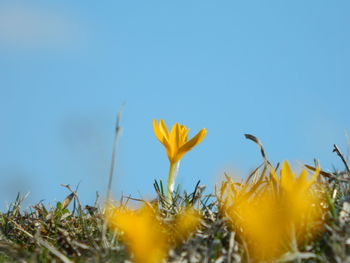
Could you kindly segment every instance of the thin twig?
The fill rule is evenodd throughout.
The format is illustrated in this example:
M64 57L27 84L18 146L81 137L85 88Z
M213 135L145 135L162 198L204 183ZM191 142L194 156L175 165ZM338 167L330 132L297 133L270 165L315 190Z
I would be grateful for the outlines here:
M336 144L334 144L333 147L334 147L333 152L336 152L337 154L341 159L344 164L347 171L350 176L350 169L343 155L340 151Z
M111 166L109 177L109 179L107 189L107 193L105 203L106 207L107 206L111 204L112 188L112 184L116 162L116 157L117 147L121 130L120 123L123 106L122 105L122 109L118 112L116 121L115 132L112 155ZM102 242L105 248L107 247L107 238L106 240L107 224L108 223L105 219L102 226Z
M116 155L118 142L121 130L120 123L121 118L122 110L120 110L117 115L115 131L115 135L114 139L112 155L111 166L109 177L108 185L107 189L107 193L106 202L109 203L110 201L111 196L112 192L112 182L114 174L114 172L116 164Z
M323 176L329 179L330 179L342 182L349 182L349 180L348 179L340 178L332 173L329 173L321 170L319 173ZM304 164L305 167L315 172L316 170L317 172L317 168L314 167L310 165Z

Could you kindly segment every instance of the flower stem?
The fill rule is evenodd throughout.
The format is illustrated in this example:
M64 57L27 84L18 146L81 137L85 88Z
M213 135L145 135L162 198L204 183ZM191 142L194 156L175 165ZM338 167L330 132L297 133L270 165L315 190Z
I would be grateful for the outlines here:
M170 165L168 179L167 192L166 196L166 200L169 205L171 205L172 197L172 195L174 188L175 179L178 173L180 161L173 163L171 161Z

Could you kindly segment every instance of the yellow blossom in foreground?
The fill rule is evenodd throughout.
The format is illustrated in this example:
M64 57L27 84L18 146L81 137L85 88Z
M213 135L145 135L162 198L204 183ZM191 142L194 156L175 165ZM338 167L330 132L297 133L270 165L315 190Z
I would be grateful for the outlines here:
M153 210L150 206L146 205L140 209L135 211L134 210L118 208L110 208L106 216L108 222L110 227L116 230L122 231L124 234L123 238L130 251L133 254L135 263L157 263L162 261L167 256L169 244L166 233L162 227Z
M188 135L189 129L184 125L180 125L179 123L175 123L172 128L170 132L168 130L166 125L163 120L159 120L159 125L155 119L153 123L154 132L158 140L163 144L165 148L170 162L175 164L182 158L185 153L191 150L191 149L202 141L206 134L206 129L201 129L193 138L188 141Z
M234 226L246 242L249 254L254 260L267 261L275 259L290 251L296 251L300 245L312 239L321 228L324 211L321 207L322 197L320 193L320 188L315 182L320 171L316 171L309 181L307 178L308 174L304 169L298 177L294 175L288 163L284 161L281 170L279 179L273 170L270 177L262 178L253 183L248 183L240 185L229 180L222 185L222 192L225 196L222 201L221 207L221 211L227 214L231 220Z
M306 169L302 170L298 177L294 174L289 165L287 161L283 162L280 174L280 177L278 181L279 191L284 203L288 204L289 206L286 212L285 217L292 221L296 228L300 227L299 225L305 226L303 221L309 222L313 222L318 220L320 216L320 209L314 209L310 206L315 206L315 204L319 204L321 196L315 192L315 189L311 189L319 175L320 170L317 169L308 181L308 173Z
M198 212L192 208L186 208L177 215L173 225L166 224L159 219L156 210L149 203L137 210L133 210L125 208L113 207L107 207L105 217L110 228L123 233L123 240L127 245L129 250L133 255L135 263L158 263L164 261L172 244L171 239L178 243L179 243L188 238L193 231L200 225L201 218Z

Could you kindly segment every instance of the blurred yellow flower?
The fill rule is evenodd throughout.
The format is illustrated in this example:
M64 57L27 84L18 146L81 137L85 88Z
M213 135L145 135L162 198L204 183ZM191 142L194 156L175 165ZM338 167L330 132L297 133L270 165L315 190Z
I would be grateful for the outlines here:
M173 246L172 240L179 243L188 238L192 232L196 230L200 223L201 217L199 213L192 208L185 208L177 215L173 224L166 224L158 218L159 216L157 211L148 202L144 206L137 210L133 210L126 208L116 207L110 206L106 208L105 217L110 228L123 233L123 240L132 254L135 263L158 263L163 261L166 257L172 244Z
M152 208L147 204L140 209L136 211L124 208L110 208L106 214L106 218L109 225L112 229L118 230L124 232L123 239L124 241L133 255L135 263L160 263L167 255L169 247L167 236L167 234L161 224Z
M193 138L188 141L188 135L189 129L184 125L180 125L179 123L175 123L172 128L170 132L168 130L166 125L163 120L159 120L159 125L155 119L153 123L154 132L157 138L164 146L167 152L168 157L170 162L174 164L178 162L183 156L187 152L191 150L191 149L202 141L206 134L206 129L201 129Z
M230 218L233 225L242 236L247 245L249 253L254 260L269 261L280 257L288 251L296 251L301 244L313 238L321 228L324 211L320 204L322 201L322 196L320 193L320 188L315 182L319 174L318 169L309 181L306 169L302 171L298 178L295 176L290 168L288 162L283 162L279 179L274 171L271 171L271 177L261 178L253 183L240 184L234 183L229 179L223 184L221 193L225 195L222 200L220 209Z
M283 162L280 174L279 187L280 193L283 198L285 203L289 204L289 208L285 215L293 222L296 227L300 224L307 219L308 222L314 222L320 215L320 210L313 209L309 207L315 204L320 203L320 195L316 192L309 189L315 184L320 172L319 167L310 178L308 181L308 173L306 169L302 170L298 178L294 173L293 173L287 161Z
M175 123L172 128L170 132L169 132L167 127L163 120L159 120L159 125L156 120L153 120L153 124L154 132L157 138L165 147L170 164L166 199L169 204L171 203L171 195L173 191L175 179L177 175L179 166L179 160L183 157L185 153L189 151L203 140L206 134L206 129L201 129L192 139L188 140L188 135L189 129L184 125L180 125L179 123Z

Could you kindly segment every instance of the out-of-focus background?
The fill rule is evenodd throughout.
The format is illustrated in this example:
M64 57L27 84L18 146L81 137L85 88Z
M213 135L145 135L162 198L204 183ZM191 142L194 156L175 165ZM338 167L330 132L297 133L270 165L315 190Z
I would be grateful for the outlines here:
M349 100L350 96L350 26L350 1L297 0L293 1L214 1L210 0L146 1L9 1L1 0L0 6L0 208L5 209L7 204L15 199L17 192L30 193L26 204L33 204L41 200L47 203L64 199L68 192L59 184L70 184L73 188L80 182L79 195L84 204L93 204L97 190L104 197L109 172L116 114L125 101L122 124L123 130L118 151L117 169L113 188L115 197L119 198L122 192L135 197L150 198L155 196L152 184L154 179L167 179L168 161L163 147L153 136L152 120L163 118L169 126L175 122L180 122L191 128L191 136L204 127L209 131L204 141L183 158L177 180L185 190L191 191L199 179L211 190L224 171L242 177L262 162L257 146L243 138L244 133L254 134L263 141L269 159L274 162L289 159L293 164L310 163L317 157L325 170L343 166L332 151L334 142L346 151L347 132L350 127Z

